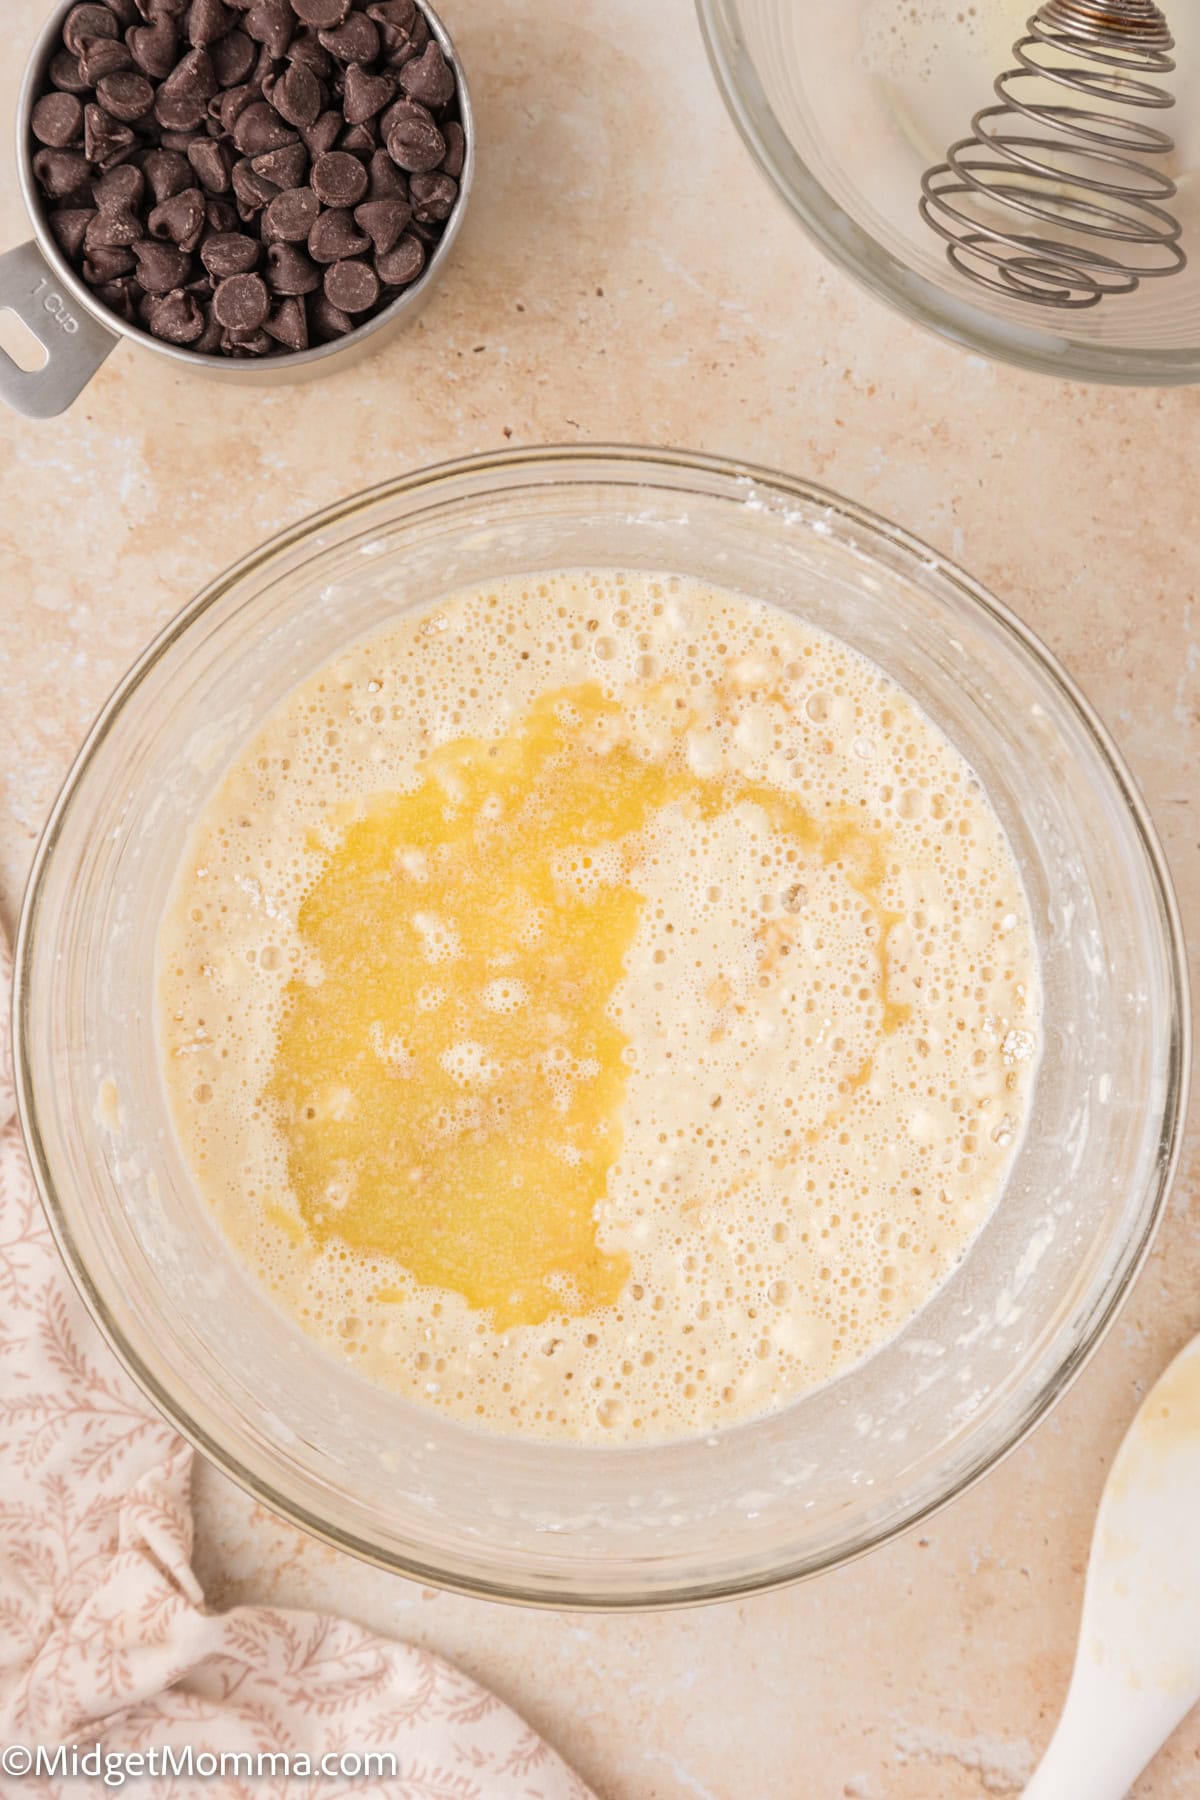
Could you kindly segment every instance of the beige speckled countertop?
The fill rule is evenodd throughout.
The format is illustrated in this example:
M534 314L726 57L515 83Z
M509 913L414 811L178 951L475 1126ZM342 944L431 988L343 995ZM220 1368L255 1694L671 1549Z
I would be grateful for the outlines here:
M69 416L39 426L0 416L0 916L12 924L37 833L78 741L109 688L148 638L220 567L299 515L399 469L509 443L641 439L742 455L812 476L880 510L960 559L1041 633L1101 710L1144 787L1172 862L1187 921L1200 901L1200 534L1197 529L1200 391L1132 392L1064 386L971 358L894 318L820 261L751 168L713 89L687 0L444 0L474 82L481 163L473 208L446 279L416 326L367 361L313 385L244 392L183 376L122 345ZM1063 1405L1004 1467L924 1529L832 1577L746 1603L633 1620L525 1613L435 1593L362 1567L272 1518L207 1467L198 1475L199 1571L215 1605L254 1598L333 1609L437 1648L520 1707L608 1800L968 1800L1016 1793L1050 1731L1068 1676L1091 1522L1105 1470L1141 1391L1200 1324L1194 1130L1156 1250L1115 1330ZM1191 1720L1136 1789L1138 1800L1200 1794L1200 1718ZM0 120L7 146L21 63L43 9L35 0L6 0ZM25 234L8 159L0 189L0 244Z

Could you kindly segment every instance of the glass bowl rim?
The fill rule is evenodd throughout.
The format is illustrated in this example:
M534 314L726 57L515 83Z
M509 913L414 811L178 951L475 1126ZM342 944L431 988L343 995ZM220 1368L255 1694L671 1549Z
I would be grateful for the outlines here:
M1035 633L980 583L915 535L821 485L757 464L698 452L620 444L554 444L511 448L443 461L386 480L300 518L217 575L150 641L104 703L69 768L37 845L22 904L14 951L12 1015L17 1112L38 1195L66 1269L100 1331L128 1374L175 1431L254 1499L315 1538L389 1572L467 1596L547 1609L610 1612L663 1610L731 1599L779 1588L856 1560L937 1514L1010 1456L1062 1397L1106 1335L1144 1264L1157 1232L1181 1153L1189 1085L1191 1034L1185 941L1169 869L1147 808L1110 735L1078 687ZM967 605L983 612L1031 656L1086 732L1130 816L1144 855L1166 963L1170 1036L1159 1152L1141 1211L1140 1236L1085 1333L1032 1396L1000 1444L983 1455L945 1490L863 1531L855 1542L814 1558L781 1561L737 1576L680 1578L674 1586L648 1591L554 1587L544 1577L487 1579L396 1551L320 1515L288 1491L289 1478L274 1482L241 1461L236 1426L224 1440L189 1416L188 1380L166 1365L153 1369L126 1337L79 1250L45 1151L28 1041L35 939L47 877L64 818L116 718L133 700L152 669L207 611L245 579L280 556L388 500L426 494L435 505L440 493L493 476L569 480L575 467L580 479L634 486L641 470L657 476L660 491L694 492L693 476L716 481L715 498L744 497L748 486L835 517L865 537L856 547L890 546L917 568L938 573Z
M861 225L832 196L793 148L807 185L802 188L788 177L771 147L755 102L746 92L738 71L739 60L754 66L744 47L735 42L724 21L735 0L694 0L700 31L715 82L729 117L760 172L827 259L873 296L913 323L973 353L1049 377L1117 386L1186 386L1200 381L1200 345L1184 351L1125 349L1116 352L1073 339L1064 353L1043 352L999 336L987 310L964 297L944 299L936 285L910 269ZM765 113L775 131L787 138L769 104Z

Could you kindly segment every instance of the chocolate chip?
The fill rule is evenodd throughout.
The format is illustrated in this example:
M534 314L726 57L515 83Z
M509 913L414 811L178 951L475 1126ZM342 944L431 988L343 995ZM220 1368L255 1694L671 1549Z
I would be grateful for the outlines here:
M354 329L354 321L350 315L330 302L323 292L312 294L308 301L308 316L310 335L321 341L330 341Z
M131 323L136 320L138 303L142 296L141 290L132 275L124 274L110 281L93 281L98 297L109 309ZM93 279L85 275L85 279Z
M199 189L193 187L170 197L152 209L148 217L147 224L150 236L169 241L188 253L197 247L206 223L206 201Z
M161 79L170 74L176 63L178 52L178 33L170 17L160 16L151 24L130 28L126 40L134 62L147 75L155 79Z
M382 123L388 153L399 167L411 172L430 172L438 167L446 152L446 145L441 133L428 111L420 103L404 100L395 103L384 116Z
M200 304L204 315L205 325L201 336L190 347L194 353L219 355L223 353L224 331L212 313L211 301L201 299Z
M66 16L62 30L62 42L67 51L74 55L78 55L85 38L116 38L119 34L119 25L115 14L106 6L98 4L81 4L73 7Z
M52 58L49 66L48 75L55 88L78 96L89 91L91 85L82 73L78 58L74 55L63 50L56 53Z
M271 243L267 250L266 279L271 291L281 295L303 295L311 292L321 285L321 273L307 255L292 243Z
M187 16L188 37L194 47L210 47L228 32L233 25L235 14L222 0L192 0Z
M300 128L314 124L321 111L321 92L318 79L312 71L302 63L291 63L281 75L269 79L263 86L264 96L279 116L290 126Z
M201 246L200 254L203 265L214 279L219 280L252 270L258 262L262 246L257 238L233 232L211 234Z
M115 159L132 147L135 141L133 133L128 126L113 118L98 104L90 103L84 108L84 148L87 161L103 165Z
M373 153L378 144L378 133L374 119L347 127L339 138L337 148L365 157Z
M129 246L107 246L99 245L85 249L82 267L85 280L94 285L111 281L125 275L135 268L135 258Z
M408 194L407 178L395 165L385 150L372 153L369 163L369 181L368 196L371 201L387 198L402 198L407 200Z
M243 158L232 167L231 182L240 218L246 223L275 198L279 190L273 184L256 175L248 158Z
M371 248L369 237L359 232L354 224L352 214L346 209L332 209L321 213L309 233L308 242L309 253L318 263L331 263L346 257L359 256Z
M234 141L239 151L247 155L256 155L297 141L297 132L282 119L272 106L262 100L254 100L240 112L233 129Z
M235 357L260 356L270 353L272 346L272 340L265 330L260 328L249 332L223 331L221 343L224 350Z
M266 286L261 276L254 273L241 273L229 277L219 282L214 291L213 306L214 314L221 325L231 330L251 332L261 327L271 308Z
M234 28L210 46L210 55L216 77L221 88L225 89L243 82L253 69L257 58L256 46L248 35L239 28Z
M442 172L456 180L460 178L465 164L466 141L462 125L456 120L449 120L441 126L447 149L440 167Z
M407 97L429 107L443 106L453 97L455 90L455 79L436 40L431 40L420 56L406 62L399 75L401 89Z
M63 148L78 142L83 130L83 108L76 96L65 91L46 95L35 104L31 116L31 127L33 134L42 144L57 148Z
M280 301L265 321L264 328L269 335L288 349L298 351L308 348L308 331L306 310L302 298L289 297Z
M385 52L385 60L390 67L398 71L410 60L419 55L429 41L429 32L422 15L418 13L408 34L398 36L396 42Z
M208 101L217 91L217 82L211 59L204 49L192 49L180 59L160 87L155 100L155 115L164 127L171 130L184 130L198 126L206 118Z
M92 192L95 203L103 212L140 208L144 203L147 179L143 170L131 165L122 165L103 176L93 184Z
M143 74L132 71L123 71L104 76L97 85L97 99L111 116L132 124L150 110L154 100L154 91L149 81Z
M383 31L385 47L393 47L402 36L405 40L410 37L418 15L416 0L375 0L366 9L366 16L378 24ZM392 34L389 40L388 33Z
M183 285L191 271L191 259L186 252L170 244L148 239L143 239L132 246L137 262L137 278L147 293L162 294Z
M94 209L84 208L59 209L50 214L48 220L49 227L60 247L68 258L75 259L81 254L87 228L93 218L97 216Z
M320 30L330 29L342 23L350 9L350 0L292 0L293 9L302 23Z
M179 130L161 129L159 133L159 144L163 147L178 151L186 155L193 143L204 138L205 132L200 126Z
M378 4L367 5L366 14L379 28L383 51L389 58L398 52L416 54L418 47L412 45L412 34L418 15L415 0L379 0Z
M296 27L296 16L286 0L256 0L244 16L244 28L248 35L261 45L265 45L274 60L284 56Z
M371 239L376 253L382 255L391 250L408 224L411 216L411 207L405 200L395 197L390 199L369 200L356 207L353 215L355 222Z
M164 82L164 89L201 97L206 101L218 93L218 84L212 58L204 48L195 47L184 54Z
M374 61L379 54L381 46L380 32L376 24L362 12L352 11L343 23L331 30L319 32L319 40L323 47L344 63L366 64Z
M149 331L155 336L167 342L183 346L195 344L205 331L205 316L202 306L195 296L176 288L164 293L151 293L147 297L142 316Z
M89 254L98 249L127 248L144 237L144 229L139 219L130 209L123 207L98 210L86 229L85 246Z
M193 185L193 171L189 158L180 152L167 149L155 148L148 152L142 163L142 171L156 204Z
M280 149L266 152L252 158L252 168L257 175L272 182L277 188L284 190L299 187L304 183L309 161L308 151L302 143L297 142Z
M335 306L348 313L358 313L370 309L378 299L380 285L377 275L367 262L356 259L338 260L326 269L323 283L325 296Z
M296 32L289 47L288 54L289 61L309 68L318 78L326 79L333 73L334 59L319 41L319 34L307 27Z
M209 197L206 204L206 217L209 231L217 234L234 232L239 222L239 214L235 205L224 197Z
M400 96L383 112L379 121L381 132L385 141L394 123L398 122L412 116L414 104ZM419 115L428 119L432 119L425 108L418 108Z
M230 176L233 159L227 145L207 138L198 138L187 147L187 161L201 187L213 194L229 192Z
M81 45L78 62L81 77L94 88L105 76L130 69L133 65L132 53L123 42L110 38L86 38Z
M393 248L385 254L376 256L375 266L381 281L390 286L401 286L411 283L424 269L426 258L425 248L419 239L410 232L405 232Z
M311 187L299 186L278 194L270 203L263 214L262 233L264 241L298 243L306 241L320 214L320 202Z
M443 173L436 172L429 174L414 174L410 181L410 192L414 219L420 223L426 224L443 221L450 216L458 196L458 184L453 178Z
M348 123L356 124L374 116L390 103L395 93L395 83L389 75L370 74L358 61L349 64L346 71L344 94L344 114Z
M302 128L301 135L312 156L315 157L329 150L335 145L343 127L343 114L333 110L327 110L320 115L314 125Z
M352 207L365 197L368 186L367 170L358 158L348 152L330 151L317 156L313 163L310 177L311 187L323 205L336 208Z
M219 124L224 133L231 136L237 119L244 110L259 97L256 91L250 84L244 84L228 90L211 104L216 105Z
M277 59L273 58L269 46L259 45L254 67L247 79L260 93L264 82L271 74L279 73Z
M82 154L73 150L44 148L35 153L32 162L33 171L45 194L51 198L65 198L86 181L90 173L87 158Z

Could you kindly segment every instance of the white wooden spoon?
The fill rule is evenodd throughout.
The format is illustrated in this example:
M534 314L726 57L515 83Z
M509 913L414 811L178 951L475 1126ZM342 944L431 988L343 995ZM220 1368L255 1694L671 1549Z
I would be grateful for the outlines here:
M1119 1450L1103 1492L1093 1537L1076 1661L1063 1715L1044 1759L1025 1791L1024 1800L1122 1800L1139 1774L1200 1697L1200 1338L1196 1338L1173 1362L1143 1402Z

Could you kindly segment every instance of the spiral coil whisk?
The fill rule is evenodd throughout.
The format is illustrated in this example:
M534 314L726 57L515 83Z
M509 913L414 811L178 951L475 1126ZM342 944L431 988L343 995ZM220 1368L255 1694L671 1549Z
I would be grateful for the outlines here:
M1140 110L1166 110L1175 98L1155 81L1174 69L1172 36L1154 0L1048 0L1027 23L1027 34L1013 47L1016 66L1002 73L993 88L999 103L982 108L971 121L972 135L953 144L944 162L924 175L920 210L927 223L946 241L949 261L971 280L1011 298L1057 308L1090 308L1108 296L1131 293L1145 280L1176 273L1186 266L1179 223L1163 204L1177 192L1174 180L1155 164L1174 150L1172 136L1134 114Z

